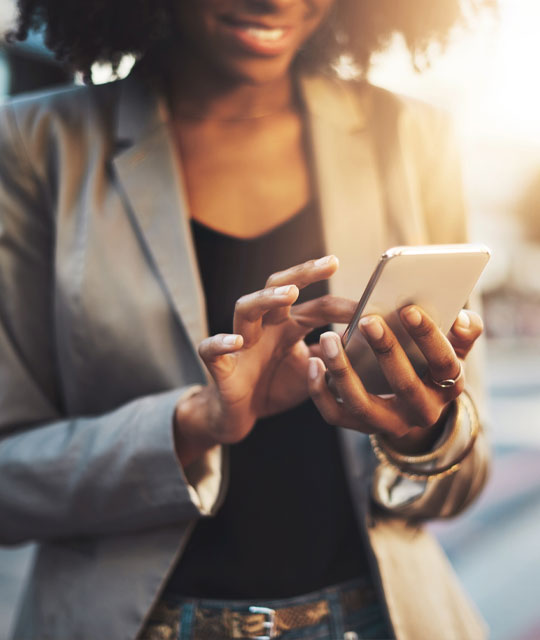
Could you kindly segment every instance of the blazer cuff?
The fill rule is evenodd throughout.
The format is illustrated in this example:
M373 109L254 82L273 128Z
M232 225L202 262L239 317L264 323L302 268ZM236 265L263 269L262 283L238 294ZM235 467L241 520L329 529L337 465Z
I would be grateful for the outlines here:
M441 468L451 464L466 450L471 438L473 420L478 420L472 401L468 395L465 399L457 398L457 410L452 412L443 432L434 445L432 451L441 450L441 455L426 462L413 463L406 466L406 472L397 465L379 464L376 468L373 481L372 492L373 497L376 502L387 509L393 510L410 505L424 496L430 485L437 484L437 476L433 477L429 480L411 478L406 474L419 474L428 473L434 469Z
M223 462L224 458L222 446L218 445L205 452L203 456L185 468L178 462L186 483L190 498L199 511L200 515L204 516L213 515L217 508L223 480ZM180 396L175 397L174 409L176 404L198 393L204 386L197 384L184 389ZM170 432L171 446L174 452L175 449L173 423L174 408L172 411Z

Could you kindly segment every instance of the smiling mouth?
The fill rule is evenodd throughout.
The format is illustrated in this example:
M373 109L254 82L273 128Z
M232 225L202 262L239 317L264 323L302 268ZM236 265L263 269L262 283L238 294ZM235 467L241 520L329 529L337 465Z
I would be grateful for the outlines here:
M225 27L230 36L244 49L256 53L264 55L275 55L283 52L289 45L290 36L292 32L291 28L285 26L281 27L268 25L248 19L241 19L228 16L221 17L221 22Z
M237 28L241 29L248 35L264 42L275 42L282 38L285 34L286 30L282 28L266 28L250 26L238 26Z

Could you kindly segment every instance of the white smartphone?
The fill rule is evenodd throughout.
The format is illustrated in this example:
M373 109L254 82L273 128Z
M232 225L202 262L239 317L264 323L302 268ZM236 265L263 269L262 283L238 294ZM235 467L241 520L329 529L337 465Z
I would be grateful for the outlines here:
M446 336L459 312L466 304L468 298L490 257L490 251L485 245L473 244L402 246L391 248L382 255L361 297L354 315L342 338L344 348L351 363L368 391L375 394L392 393L379 365L377 359L358 326L359 319L366 315L376 314L383 317L403 347L418 374L422 376L427 368L426 360L404 327L399 317L399 309L411 304L421 307L433 320Z

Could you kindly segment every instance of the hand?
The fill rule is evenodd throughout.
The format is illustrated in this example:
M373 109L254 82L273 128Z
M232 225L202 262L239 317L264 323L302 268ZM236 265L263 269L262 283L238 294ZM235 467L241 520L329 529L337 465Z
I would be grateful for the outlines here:
M195 449L202 450L218 443L232 443L240 441L249 433L258 418L283 411L296 405L308 397L307 372L309 357L320 352L318 344L311 348L305 344L304 337L313 329L333 322L348 323L356 305L354 301L328 296L293 306L301 288L331 276L338 269L338 261L333 255L319 260L307 262L270 276L264 289L244 296L237 301L233 321L234 334L221 334L210 337L201 343L199 352L215 383L195 398L177 407L176 415L177 447L180 457L196 443Z
M454 386L443 389L433 382L458 377L463 368L463 361L482 332L483 326L480 317L474 312L462 310L447 337L443 335L427 314L417 307L409 306L401 310L399 317L427 360L429 370L423 378L419 378L404 351L388 326L380 316L362 317L360 327L374 352L383 372L393 391L393 396L379 396L367 393L362 382L351 366L337 334L329 331L321 336L322 355L324 362L317 358L311 358L309 369L309 384L311 396L325 420L334 425L358 430L367 433L380 433L405 452L425 448L433 443L437 434L428 430L442 422L450 405L462 392L465 382L463 373ZM338 403L326 383L324 372L326 364L342 403Z

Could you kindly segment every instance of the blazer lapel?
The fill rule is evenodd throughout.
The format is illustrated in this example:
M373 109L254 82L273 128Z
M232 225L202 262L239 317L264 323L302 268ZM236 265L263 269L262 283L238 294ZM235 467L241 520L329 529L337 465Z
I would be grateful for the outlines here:
M154 93L144 89L144 84L131 77L121 83L116 128L116 143L119 151L113 161L118 183L128 211L140 235L141 241L160 279L170 301L194 346L198 344L207 334L205 304L189 224L189 213L178 155L175 151L168 129L165 110Z
M356 88L321 76L309 76L301 78L300 85L308 113L308 127L327 250L339 257L342 266L330 283L332 293L356 298L360 295L378 257L385 248L386 224L372 136L369 126L369 103ZM193 343L198 344L207 334L206 311L189 224L189 213L179 158L169 134L165 111L154 93L145 89L144 84L131 76L121 83L116 128L116 143L119 150L113 162L120 189L149 256L154 264L170 300Z
M369 125L370 107L369 96L358 87L318 76L302 78L301 87L309 118L309 135L313 156L327 252L335 254L340 259L340 268L328 283L333 294L355 299L359 298L380 255L386 249L388 231L381 182L372 131ZM364 433L340 428L339 433L344 459L359 517L363 517L366 503L366 477L371 470L366 455L370 448Z
M340 261L340 268L330 282L330 290L337 295L359 298L379 256L385 249L386 224L381 189L371 131L369 127L369 100L358 87L320 76L308 76L301 79L301 87L308 114L308 126L327 252L337 255Z

